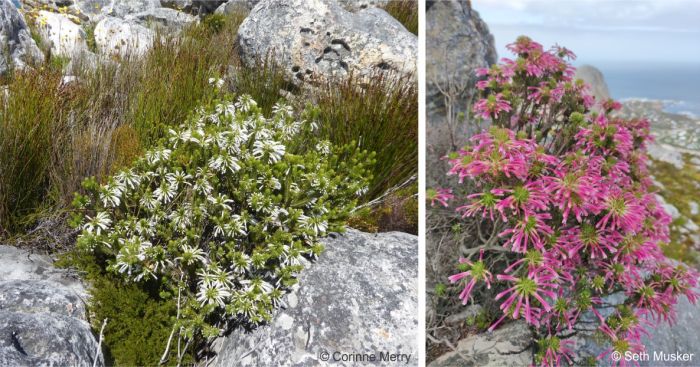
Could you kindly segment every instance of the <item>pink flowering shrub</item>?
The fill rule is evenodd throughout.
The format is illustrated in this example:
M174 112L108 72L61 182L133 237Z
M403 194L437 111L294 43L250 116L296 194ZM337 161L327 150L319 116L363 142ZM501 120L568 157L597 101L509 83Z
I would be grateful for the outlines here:
M549 366L573 363L572 340L567 340L584 314L595 315L595 329L610 342L610 348L597 358L603 358L613 352L638 352L644 349L641 339L649 328L662 321L674 322L677 298L684 294L692 303L696 301L697 272L665 258L660 248L669 240L670 218L651 191L651 179L647 170L646 144L652 139L646 120L623 120L610 115L620 104L608 100L597 105L582 81L573 79L575 69L565 60L575 58L570 51L557 46L547 51L527 37L521 37L508 48L518 56L515 60L503 59L502 63L477 72L483 79L476 84L483 97L473 105L474 115L491 124L490 129L472 137L468 145L448 157L451 168L447 174L456 176L460 183L469 182L470 192L458 193L443 189L428 191L432 205L453 206L467 220L478 221L482 243L478 243L469 257L479 253L478 259L461 258L458 273L450 277L449 281L465 286L459 296L465 305L470 301L477 287L494 288L494 300L500 304L500 317L488 330L493 330L506 319L523 318L538 335L535 357L536 365ZM609 305L606 296L624 294L623 303Z

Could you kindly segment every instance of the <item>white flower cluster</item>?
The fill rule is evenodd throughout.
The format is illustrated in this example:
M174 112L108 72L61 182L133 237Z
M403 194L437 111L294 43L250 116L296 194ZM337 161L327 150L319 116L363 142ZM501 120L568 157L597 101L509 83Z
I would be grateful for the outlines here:
M296 120L292 108L277 103L270 118L265 118L255 102L248 96L242 96L234 103L221 103L207 109L198 110L195 118L176 129L169 130L166 145L149 151L132 167L112 177L109 182L96 188L92 199L88 200L79 243L87 250L103 252L112 257L110 269L133 281L158 280L169 286L173 294L183 291L196 302L198 312L216 312L258 323L268 319L273 308L280 304L285 287L294 280L294 274L301 270L302 256L312 256L321 251L317 239L330 229L342 227L342 219L354 204L355 193L366 190L367 174L360 164L357 169L332 157L334 149L331 143L315 138L312 124ZM183 288L180 278L189 286Z

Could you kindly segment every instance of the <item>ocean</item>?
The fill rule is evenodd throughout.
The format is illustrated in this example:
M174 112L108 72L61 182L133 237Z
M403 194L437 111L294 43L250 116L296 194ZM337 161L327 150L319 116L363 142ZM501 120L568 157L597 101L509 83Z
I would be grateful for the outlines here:
M666 102L664 108L667 112L684 114L696 117L700 116L700 63L590 63L602 71L612 97L619 100L632 99L662 100Z

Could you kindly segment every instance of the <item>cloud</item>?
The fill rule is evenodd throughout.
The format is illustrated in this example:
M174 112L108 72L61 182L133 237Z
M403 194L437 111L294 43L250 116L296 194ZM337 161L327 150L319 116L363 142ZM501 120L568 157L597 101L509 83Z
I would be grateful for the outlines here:
M561 0L474 0L474 7L481 12L498 13L495 21L499 24L515 25L520 24L577 25L593 27L633 27L670 30L677 31L700 30L700 1L693 0Z
M700 62L700 1L696 0L539 0L473 0L473 6L481 15L495 36L499 55L510 56L505 50L505 44L512 42L518 35L527 34L547 47L556 43L571 49L584 60L614 60L685 61Z

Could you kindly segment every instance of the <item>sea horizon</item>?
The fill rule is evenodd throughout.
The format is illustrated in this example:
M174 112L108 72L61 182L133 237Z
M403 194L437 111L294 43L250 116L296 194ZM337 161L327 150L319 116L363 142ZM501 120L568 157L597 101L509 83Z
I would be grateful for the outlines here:
M648 62L595 61L576 62L576 66L591 65L597 68L602 72L612 98L619 100L652 100L664 102L664 110L671 113L683 114L696 118L700 116L700 62L662 62L658 61Z

